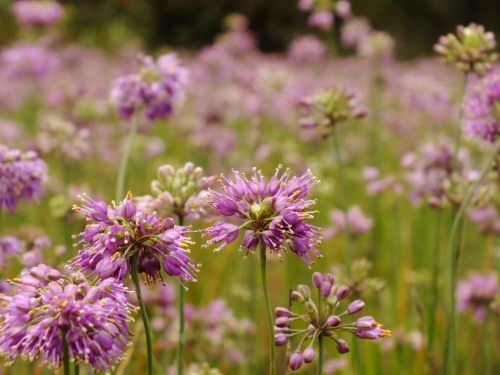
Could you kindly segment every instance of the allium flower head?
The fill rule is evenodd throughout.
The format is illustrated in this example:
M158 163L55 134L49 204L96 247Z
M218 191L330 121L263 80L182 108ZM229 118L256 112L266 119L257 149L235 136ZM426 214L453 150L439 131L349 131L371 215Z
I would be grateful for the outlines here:
M249 180L244 174L234 170L234 181L221 175L222 193L210 190L209 197L209 202L222 216L233 217L246 221L240 226L227 223L218 222L210 228L205 229L203 235L213 237L203 247L207 247L216 244L220 244L214 251L218 251L226 245L236 240L241 230L245 230L244 237L240 248L246 248L247 252L254 252L260 241L264 242L268 249L281 258L281 252L289 249L309 265L313 262L310 254L321 256L317 249L322 239L318 228L306 223L305 220L311 218L316 211L308 211L315 201L304 199L311 188L320 182L316 179L309 170L300 177L292 177L289 168L279 177L280 165L274 175L268 182L259 170L253 169L253 175Z
M20 25L30 27L44 27L56 23L62 16L64 12L63 6L56 1L48 0L17 0L12 3L10 7Z
M372 31L369 35L362 39L360 41L357 46L358 54L361 56L373 58L388 59L392 57L395 44L394 40L388 33L381 31Z
M480 142L485 141L489 143L495 142L500 137L500 75L492 73L485 77L478 83L467 97L464 104L464 117L463 124L465 135Z
M186 281L196 281L197 265L187 255L191 241L186 235L190 230L186 227L174 225L174 220L170 218L162 218L152 214L139 212L136 208L130 192L125 199L117 205L110 207L101 201L95 201L84 194L80 197L82 201L82 206L75 206L74 209L84 214L91 223L86 226L85 230L77 236L81 239L77 243L83 247L77 256L70 261L69 268L76 271L80 271L87 276L97 275L101 278L113 277L121 281L131 269L131 260L136 255L138 272L143 274L149 284L162 280L161 268L170 276L177 276Z
M317 61L323 58L327 55L327 48L326 44L321 41L313 35L305 35L297 38L291 43L289 47L288 54L291 59L295 61L304 63Z
M142 66L139 74L132 74L116 79L113 84L110 96L111 101L117 108L119 115L124 118L128 118L137 111L144 109L146 116L149 120L153 120L157 118L166 119L172 115L174 110L174 103L183 97L182 91L188 77L188 70L181 66L176 54L167 54L159 57L156 61L151 56L139 56Z
M355 93L338 87L333 87L325 91L312 97L304 99L301 104L304 117L300 120L300 124L305 127L315 127L320 126L325 127L328 131L332 127L354 118L360 118L366 116L366 111L358 106L358 100Z
M472 274L468 279L459 281L457 285L456 296L457 311L462 312L470 309L474 314L474 320L477 322L482 322L486 317L490 305L500 293L500 288L498 282L498 277L494 272L486 275Z
M42 46L21 44L18 44L6 49L2 52L0 61L8 76L14 79L21 78L30 78L39 79L54 70L59 63L59 58L54 54Z
M314 298L309 287L305 285L299 285L296 291L292 292L291 297L293 301L303 304L306 311L305 314L300 315L281 307L276 308L275 313L276 317L275 324L275 342L276 346L283 345L293 336L304 335L295 351L290 358L290 368L297 371L302 364L312 362L315 355L313 347L314 341L321 335L337 342L337 350L341 355L350 351L347 342L338 336L343 332L349 332L362 339L377 339L391 336L391 332L385 329L370 316L364 316L352 323L343 323L341 317L355 314L362 310L365 304L362 300L356 300L351 303L339 313L335 314L343 300L349 297L350 289L345 286L335 285L333 275L314 272L312 280L314 286L317 290L319 301L318 306L314 302ZM303 329L290 328L291 322L302 321L309 325ZM307 340L311 340L306 349L302 350L302 345Z
M136 197L136 202L139 210L150 213L157 212L159 216L163 217L176 215L186 219L197 219L208 216L208 210L210 207L207 202L208 190L213 187L216 177L212 176L207 177L203 176L203 168L197 167L192 163L188 161L183 168L176 169L170 165L164 165L158 168L157 177L159 178L151 183L152 190L156 197L149 196Z
M491 32L486 32L483 26L472 23L466 27L461 25L457 27L456 36L450 33L446 36L441 36L438 41L434 46L434 50L441 56L444 63L449 64L454 64L457 69L466 73L470 72L474 72L481 76L492 68L492 64L498 57L498 53L491 52L496 46L495 35Z
M0 352L9 366L20 356L33 361L38 358L51 367L57 368L62 365L63 344L67 343L70 360L88 364L96 371L107 371L111 366L124 358L124 350L130 343L131 334L128 323L133 320L130 314L136 310L127 300L128 289L112 278L101 280L94 284L89 283L81 273L72 274L69 278L62 276L60 272L47 266L41 264L19 277L10 281L19 287L14 296L1 296L2 303L5 307L2 317L3 321L0 327Z
M348 47L352 47L358 45L373 32L370 23L366 18L362 17L353 17L348 20L342 25L341 29L340 40L343 46Z
M16 209L17 205L20 200L25 199L29 201L35 201L43 194L43 185L47 177L47 167L44 161L39 158L36 153L31 151L24 153L18 150L8 148L0 144L0 209L3 210L7 208L13 213Z
M310 27L314 27L323 30L329 30L333 26L334 20L334 16L332 12L327 10L324 10L320 11L314 12L309 16L308 20L308 24Z

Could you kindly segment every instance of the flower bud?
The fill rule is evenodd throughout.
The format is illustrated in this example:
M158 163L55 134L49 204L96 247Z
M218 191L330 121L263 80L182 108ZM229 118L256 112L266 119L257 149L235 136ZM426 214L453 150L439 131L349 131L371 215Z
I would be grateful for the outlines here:
M295 291L293 291L290 298L294 301L297 302L304 302L304 297L299 292Z
M283 345L288 341L288 337L286 334L282 333L277 333L279 334L275 334L275 346L279 346Z
M298 370L301 366L303 361L303 357L301 352L299 351L295 351L290 357L289 365L291 370L296 371L294 370Z
M288 317L278 317L275 321L275 325L278 327L288 327L290 325L290 321Z
M275 310L275 316L278 317L290 317L292 313L287 309L282 307L277 307Z
M350 291L349 287L345 286L341 286L338 290L336 294L338 300L342 300L346 298L350 295Z
M348 314L354 314L360 311L364 308L365 304L362 300L356 300L352 302L351 303L347 309Z
M326 281L323 281L320 286L320 295L325 298L329 296L332 286L333 285Z
M327 324L332 327L336 327L337 326L341 323L341 319L337 316L330 316L327 320Z
M311 347L309 347L305 349L303 355L303 359L304 363L310 363L314 360L315 356L315 352L313 348Z
M362 331L371 330L377 327L377 324L375 320L370 316L364 316L366 317L359 318L355 323L355 325L358 331Z
M306 299L310 298L311 294L311 292L310 288L306 285L299 285L297 288L298 292Z
M331 274L326 274L323 281L328 282L332 285L334 285L334 276Z
M320 288L321 285L324 279L323 275L319 272L314 272L314 273L312 277L313 284L316 288Z
M349 347L346 341L341 339L340 338L337 342L336 348L339 353L341 354L345 354L349 352Z

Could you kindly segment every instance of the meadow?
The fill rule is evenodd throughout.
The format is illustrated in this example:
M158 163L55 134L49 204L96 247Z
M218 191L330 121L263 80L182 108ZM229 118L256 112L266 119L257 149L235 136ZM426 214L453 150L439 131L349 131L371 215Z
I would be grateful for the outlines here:
M335 16L344 23L339 34L323 41L311 34L296 38L284 54L260 53L242 15L228 15L225 30L212 44L196 51L168 49L147 53L137 44L127 43L116 53L65 42L57 32L58 8L47 14L38 9L31 14L28 8L15 13L21 26L17 40L0 51L0 300L0 358L3 374L166 374L170 375L269 374L500 374L500 362L494 354L499 341L500 288L498 284L499 186L500 87L493 34L472 23L436 40L436 56L400 63L393 56L394 40L345 8L337 7ZM328 31L328 17L313 10L310 24ZM309 1L298 4L308 12Z

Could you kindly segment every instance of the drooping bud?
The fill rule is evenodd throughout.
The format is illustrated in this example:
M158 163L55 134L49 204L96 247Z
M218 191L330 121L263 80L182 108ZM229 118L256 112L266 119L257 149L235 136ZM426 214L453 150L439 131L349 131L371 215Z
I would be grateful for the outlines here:
M324 279L323 275L319 272L314 272L313 276L312 277L313 284L316 288L320 288L321 284L322 284Z
M349 314L354 314L360 311L364 308L365 304L362 300L356 300L352 302L350 302L352 303L348 306L347 311Z
M282 333L277 333L279 334L275 334L275 346L279 346L283 345L288 341L288 337L286 334Z
M341 354L345 354L349 352L349 347L346 341L341 339L340 338L337 342L336 348L339 353Z
M315 352L313 348L311 347L309 347L305 349L303 355L303 359L304 363L310 363L314 360L315 356Z
M303 356L301 352L299 351L295 351L290 357L289 365L291 370L295 371L299 369L301 366L303 362Z

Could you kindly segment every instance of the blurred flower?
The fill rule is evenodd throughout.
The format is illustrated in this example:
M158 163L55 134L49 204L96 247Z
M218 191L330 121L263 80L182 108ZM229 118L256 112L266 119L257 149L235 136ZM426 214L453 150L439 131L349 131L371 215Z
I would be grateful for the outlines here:
M43 185L47 177L47 167L44 161L39 158L36 153L31 151L24 153L18 150L8 148L0 144L0 209L8 209L12 212L14 212L20 200L25 199L29 201L35 201L43 194Z
M392 57L395 43L394 39L387 33L382 31L373 31L367 36L361 39L357 46L358 52L360 56L375 58L388 59Z
M300 120L301 125L308 128L320 126L326 128L327 131L330 131L332 127L354 118L360 118L366 116L366 111L360 108L356 94L352 91L347 90L337 87L334 87L314 96L303 99L301 103L301 111L303 116Z
M26 78L38 79L53 71L59 64L59 59L56 54L49 51L46 47L37 45L17 44L4 50L1 55L2 68L11 79Z
M456 305L457 311L462 312L470 309L474 314L474 320L479 323L483 322L486 317L489 308L491 304L499 294L500 290L496 273L492 273L484 275L476 274L471 274L469 278L458 282L456 292Z
M326 44L321 41L313 35L306 35L304 36L300 36L293 40L289 47L288 54L291 60L303 63L310 62L315 62L323 58L327 55L327 48Z
M91 153L89 137L90 133L89 129L84 128L78 129L75 124L55 116L47 116L43 122L42 128L38 134L37 141L39 148L43 154L58 153L63 159L80 160Z
M314 12L309 16L308 20L308 24L310 27L314 27L318 28L322 30L328 30L333 26L334 20L334 16L332 12L330 11L317 11L319 12Z
M483 26L472 23L466 27L459 25L456 30L457 36L450 33L446 36L441 36L438 41L434 46L434 50L441 56L444 63L449 64L454 64L457 69L466 73L470 72L474 72L481 76L492 68L492 64L498 57L498 53L491 52L496 46L495 35L491 32L486 32Z
M83 206L75 206L74 209L80 212L92 223L87 225L84 231L74 237L80 237L79 243L82 247L77 256L70 261L69 268L75 271L80 271L87 276L97 275L101 278L113 277L121 281L131 269L130 261L137 255L137 267L139 273L143 273L147 283L152 284L162 280L161 267L169 276L177 276L186 281L196 281L197 265L187 256L189 245L193 243L185 236L189 231L188 227L176 226L172 218L161 218L154 215L137 211L130 192L123 201L109 208L103 201L95 201L86 195L80 196Z
M19 24L30 27L44 27L55 23L63 16L64 8L57 1L47 0L17 0L12 2L10 8L14 14Z
M246 229L241 247L247 249L247 253L255 251L260 241L264 242L268 249L281 259L281 252L289 249L307 264L313 263L310 253L318 257L322 256L317 249L322 239L319 228L305 223L305 219L310 219L315 211L307 210L316 202L312 200L304 200L310 188L319 183L309 170L300 177L291 177L291 172L288 168L279 178L280 165L271 179L267 183L262 173L254 168L252 177L249 181L244 174L234 170L235 182L221 175L222 193L210 190L209 195L209 202L221 215L229 217L233 216L246 222L240 226L226 223L218 222L203 231L203 235L212 237L203 247L220 244L214 251L219 251L228 244L235 241L242 229Z
M349 207L347 214L347 218L349 226L349 235L352 237L356 237L369 231L373 226L373 219L366 217L358 206ZM346 223L346 214L341 210L335 209L330 212L330 216L333 226L325 228L323 231L324 238L329 238L340 235L347 230Z
M20 254L23 248L23 244L21 240L16 237L12 236L5 236L0 238L0 268L5 268L9 263L9 258L16 256Z
M382 346L383 350L388 351L397 348L407 347L410 346L413 350L418 352L424 348L425 342L424 340L425 338L422 332L416 330L409 332L401 328L397 328L391 331L392 333L391 337L384 341Z
M131 333L128 326L135 308L127 302L128 290L114 279L106 279L99 281L94 285L88 282L82 274L74 274L69 277L64 277L56 270L41 264L10 282L19 286L17 292L13 297L2 295L0 299L7 310L2 314L3 321L0 327L0 353L10 366L19 356L33 361L39 357L51 367L57 368L62 365L63 346L68 345L69 356L72 361L89 364L95 371L104 372L123 359L125 348L130 345Z
M465 135L478 141L494 142L499 138L500 132L500 75L492 73L482 79L467 96L464 105L464 115L463 124Z
M352 17L342 24L340 36L340 40L343 46L347 47L351 47L355 46L359 44L371 34L372 30L371 26L369 22L366 18L362 17Z
M314 360L315 354L313 347L314 341L321 335L337 342L336 348L339 353L344 354L349 352L349 347L346 341L339 338L339 334L343 331L349 332L362 339L377 339L391 336L391 331L382 329L382 325L378 323L370 316L361 317L353 323L343 323L341 319L343 316L356 314L364 308L365 304L362 300L356 300L352 302L339 314L334 314L342 301L349 297L351 291L347 286L335 285L333 275L316 272L312 276L313 286L317 288L319 301L318 306L314 302L310 288L305 285L299 285L296 291L292 291L291 296L293 301L303 304L307 314L299 315L285 308L279 307L275 309L275 342L277 346L284 345L292 337L300 334L304 335L294 353L290 356L289 365L292 370L297 370L305 363L309 363ZM290 329L290 323L301 320L310 325L304 329ZM307 340L312 340L306 349L302 352L302 344Z
M385 283L382 279L370 276L373 265L367 258L361 258L353 261L350 265L334 264L331 269L333 275L338 282L340 282L350 288L353 296L357 298L364 297L371 293L376 293L385 288ZM346 267L350 267L350 273L347 272Z
M483 207L468 210L468 215L471 220L478 225L481 234L486 235L493 235L500 234L500 217L498 212L496 208L492 206L487 206Z
M192 163L188 161L183 168L176 169L170 165L164 165L158 168L157 179L151 183L152 190L156 197L148 196L141 196L135 198L139 210L144 212L151 213L156 212L161 217L174 216L174 215L190 220L194 220L206 217L210 214L208 211L210 207L207 202L208 190L213 187L216 177L212 176L207 177L203 176L203 168L197 167Z
M132 74L121 77L115 80L112 87L110 97L111 102L116 106L119 116L125 118L129 118L137 111L144 109L146 117L150 120L158 118L163 119L167 119L173 114L175 102L182 98L182 91L188 77L188 71L180 65L179 59L173 53L160 56L156 61L152 57L141 55L139 58L142 64L142 68L138 74Z

